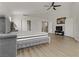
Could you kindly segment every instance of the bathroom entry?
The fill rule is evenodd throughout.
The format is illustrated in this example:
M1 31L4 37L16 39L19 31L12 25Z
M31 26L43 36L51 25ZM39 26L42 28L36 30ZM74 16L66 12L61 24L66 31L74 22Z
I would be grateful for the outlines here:
M48 32L48 21L42 21L42 32Z
M31 31L31 20L27 20L27 31Z

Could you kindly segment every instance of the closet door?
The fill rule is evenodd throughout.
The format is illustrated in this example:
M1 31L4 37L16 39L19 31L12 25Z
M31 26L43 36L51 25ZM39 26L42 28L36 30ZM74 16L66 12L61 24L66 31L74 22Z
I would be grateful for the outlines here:
M5 18L1 18L0 16L0 33L5 33L5 29L6 31L5 26Z
M79 3L74 3L73 8L73 15L72 13L74 20L74 38L79 41Z
M27 31L31 31L31 20L27 20Z
M66 19L65 22L65 35L68 36L73 37L73 19Z
M48 22L46 21L42 21L42 32L48 32Z

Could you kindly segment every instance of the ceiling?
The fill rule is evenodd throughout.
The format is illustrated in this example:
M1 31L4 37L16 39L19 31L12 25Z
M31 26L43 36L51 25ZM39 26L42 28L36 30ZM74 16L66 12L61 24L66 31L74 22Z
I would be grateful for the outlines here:
M2 2L4 3L0 3L0 13L3 14L24 14L29 15L42 14L46 13L46 7L45 9L44 5L50 4L46 2L47 3L43 2Z
M34 16L38 16L36 15L40 16L44 16L48 15L49 11L45 10L49 7L43 7L46 5L50 5L52 3L50 2L0 2L0 14L12 15L16 15L19 14L20 16L20 14ZM55 2L58 4L61 4L57 2ZM64 4L64 3L63 2L63 4Z

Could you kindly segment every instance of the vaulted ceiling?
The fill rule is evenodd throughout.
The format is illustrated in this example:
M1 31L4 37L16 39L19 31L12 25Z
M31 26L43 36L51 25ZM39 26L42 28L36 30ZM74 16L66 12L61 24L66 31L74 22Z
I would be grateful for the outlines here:
M48 11L46 9L49 7L43 7L46 5L50 5L52 3L50 2L0 2L0 14L13 15L21 14L25 15L36 16L47 16L50 12L51 10L53 14L54 11L55 13L56 11L55 11L52 9ZM62 6L57 8L57 11L60 10L64 11L62 10L65 8L62 8L66 6L65 5L69 4L67 3L66 3L62 2L64 3L60 2L56 2L56 4L61 4Z

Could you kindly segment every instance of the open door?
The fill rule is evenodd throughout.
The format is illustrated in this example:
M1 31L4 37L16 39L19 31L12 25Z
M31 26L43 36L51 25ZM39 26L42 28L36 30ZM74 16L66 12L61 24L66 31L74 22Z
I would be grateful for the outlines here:
M48 32L48 21L42 21L42 32Z
M27 31L31 31L31 20L27 20Z

